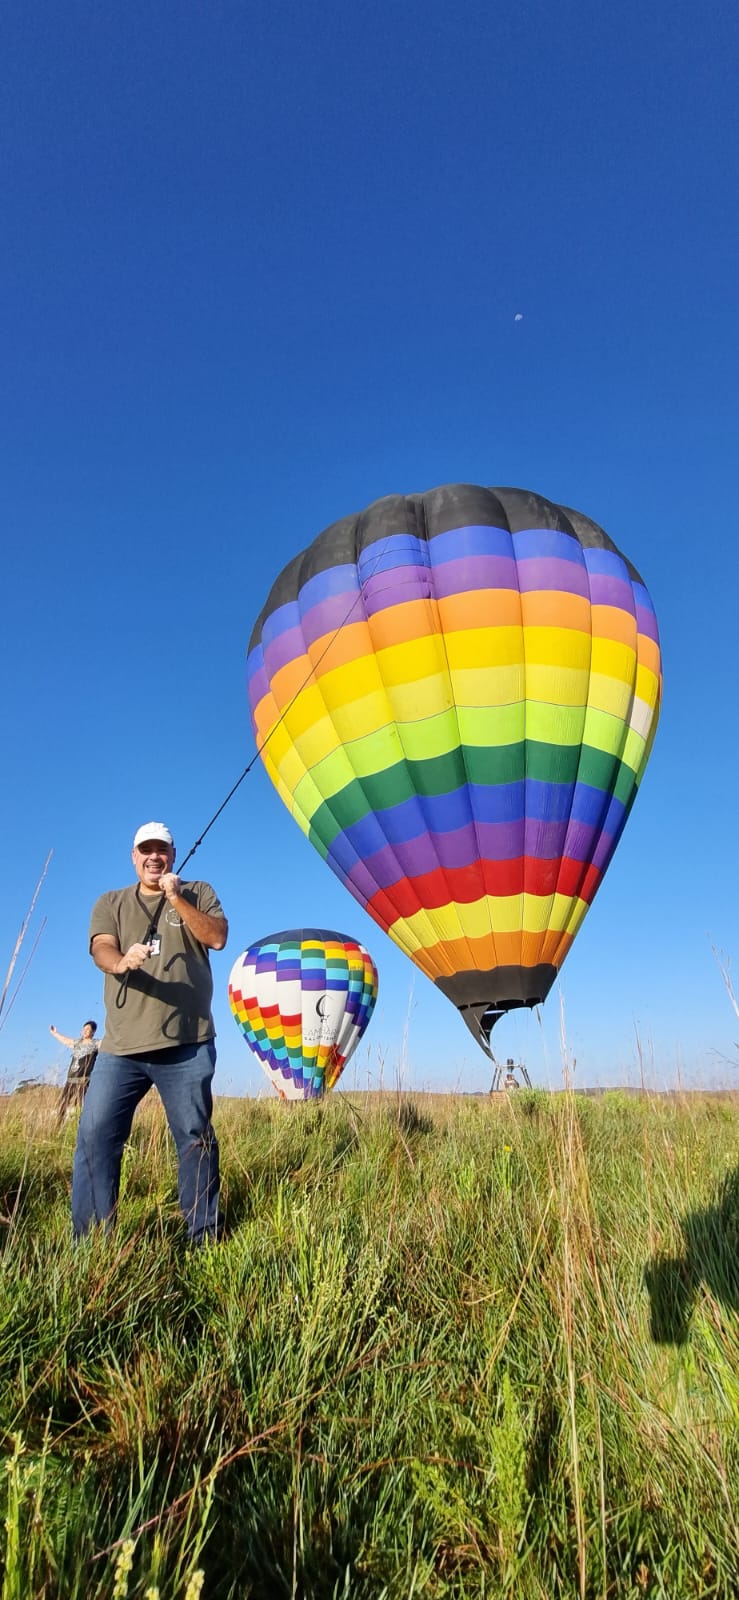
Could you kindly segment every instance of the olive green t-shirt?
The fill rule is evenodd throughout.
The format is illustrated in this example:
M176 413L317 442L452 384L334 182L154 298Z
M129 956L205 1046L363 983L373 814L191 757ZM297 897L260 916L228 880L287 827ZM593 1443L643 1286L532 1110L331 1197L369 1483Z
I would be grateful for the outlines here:
M188 930L174 908L165 900L156 929L161 944L159 953L150 957L141 969L129 973L124 1004L117 1006L124 977L106 973L104 983L106 1026L100 1049L112 1054L135 1055L191 1043L201 1043L214 1037L215 1031L211 1010L213 984L208 951ZM145 895L138 885L104 893L93 906L90 925L90 945L97 934L112 935L123 953L134 943L145 941L151 918L161 897ZM181 885L181 896L206 914L222 918L224 914L215 892L207 882L197 881Z

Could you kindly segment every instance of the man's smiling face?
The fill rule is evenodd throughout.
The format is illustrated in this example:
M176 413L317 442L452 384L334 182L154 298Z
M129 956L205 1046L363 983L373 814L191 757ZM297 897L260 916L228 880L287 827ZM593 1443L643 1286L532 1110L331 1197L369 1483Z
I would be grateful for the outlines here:
M154 893L158 890L162 875L172 870L175 857L174 847L159 840L146 840L133 848L132 859L136 874L144 892Z

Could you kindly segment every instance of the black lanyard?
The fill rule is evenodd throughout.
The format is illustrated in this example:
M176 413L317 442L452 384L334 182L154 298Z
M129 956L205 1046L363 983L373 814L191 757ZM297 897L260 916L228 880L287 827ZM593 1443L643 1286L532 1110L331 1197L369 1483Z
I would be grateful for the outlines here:
M162 893L148 923L146 933L142 942L147 944L151 942L156 933L161 914L166 898ZM139 885L137 883L135 891L135 897L143 912L148 917L147 909L142 898Z
M155 936L161 915L166 899L166 895L162 894L148 922L147 929L143 940L143 944L149 944ZM117 1009L122 1009L126 1002L128 983L130 976L130 968L123 975L115 1003ZM149 916L140 893L138 883L135 890L135 897L144 914Z

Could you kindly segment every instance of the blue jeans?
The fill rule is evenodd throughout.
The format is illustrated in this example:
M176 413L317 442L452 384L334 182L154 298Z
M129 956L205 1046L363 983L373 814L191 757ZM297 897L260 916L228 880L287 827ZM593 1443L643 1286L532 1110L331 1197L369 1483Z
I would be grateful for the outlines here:
M179 1200L190 1240L199 1243L218 1234L219 1156L217 1140L211 1123L212 1101L211 1085L216 1057L214 1040L151 1052L145 1056L118 1056L99 1052L79 1123L72 1178L72 1217L75 1239L84 1236L95 1222L112 1223L116 1214L123 1148L128 1137L136 1107L153 1085L159 1092L177 1150Z

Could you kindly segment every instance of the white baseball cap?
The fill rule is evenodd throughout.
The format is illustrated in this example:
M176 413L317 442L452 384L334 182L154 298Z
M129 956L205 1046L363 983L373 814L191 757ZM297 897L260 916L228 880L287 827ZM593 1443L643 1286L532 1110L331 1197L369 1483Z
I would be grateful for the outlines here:
M152 821L140 826L135 834L133 842L134 849L146 841L154 841L163 843L169 846L174 846L174 840L171 832L167 826L160 822Z

